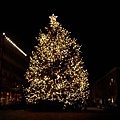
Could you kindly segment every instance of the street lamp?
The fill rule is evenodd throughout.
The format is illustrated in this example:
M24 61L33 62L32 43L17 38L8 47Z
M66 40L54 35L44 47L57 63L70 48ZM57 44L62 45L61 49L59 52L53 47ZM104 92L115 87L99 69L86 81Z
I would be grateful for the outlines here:
M111 101L113 104L114 100L114 98L113 100L114 96L114 87L113 89L114 85L114 79L112 77L110 81L111 92L112 96Z

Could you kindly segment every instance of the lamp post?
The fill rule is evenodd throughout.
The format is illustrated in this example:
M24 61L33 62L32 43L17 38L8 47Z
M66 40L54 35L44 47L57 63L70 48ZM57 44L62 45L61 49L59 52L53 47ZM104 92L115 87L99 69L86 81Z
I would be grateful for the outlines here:
M111 77L110 84L111 96L112 96L111 99L112 97L111 101L113 104L114 100L114 79L112 78Z

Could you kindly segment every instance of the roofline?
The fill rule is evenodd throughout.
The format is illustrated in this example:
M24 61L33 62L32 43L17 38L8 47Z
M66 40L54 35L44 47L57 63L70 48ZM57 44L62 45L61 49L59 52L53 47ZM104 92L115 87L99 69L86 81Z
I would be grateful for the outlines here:
M94 83L93 82L93 86L95 84L105 77L110 73L116 70L116 69L120 69L120 67L113 67L112 69L107 72L104 76L99 79Z

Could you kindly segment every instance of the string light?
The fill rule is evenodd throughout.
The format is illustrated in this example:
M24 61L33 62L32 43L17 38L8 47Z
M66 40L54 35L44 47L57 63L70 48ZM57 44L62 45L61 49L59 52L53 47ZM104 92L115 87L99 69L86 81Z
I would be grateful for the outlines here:
M10 43L16 48L25 56L27 56L27 54L22 51L15 43L10 40L10 38L6 37L5 33L2 34L5 36L5 37L8 42L9 40L9 44Z

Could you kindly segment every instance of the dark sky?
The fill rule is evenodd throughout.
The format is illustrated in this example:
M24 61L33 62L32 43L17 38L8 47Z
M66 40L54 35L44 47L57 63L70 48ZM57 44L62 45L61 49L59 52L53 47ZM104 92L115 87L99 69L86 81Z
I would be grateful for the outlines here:
M111 69L116 66L120 66L120 42L119 44L120 36L120 6L119 2L114 0L113 1L101 2L96 1L98 0L86 2L88 1L76 3L78 2L65 3L61 2L56 2L54 3L50 1L49 4L47 1L41 2L35 2L35 0L34 1L28 2L21 2L17 1L12 3L10 0L10 2L0 3L0 32L5 32L8 37L27 53L27 52L31 52L37 44L35 37L37 37L40 29L42 30L48 25L49 21L50 21L49 16L53 14L53 13L58 16L57 20L61 23L64 28L71 32L71 37L75 37L80 45L82 44L82 48L81 49L84 62L85 68L87 68L89 73L89 79L90 83L92 83L101 77L105 74Z

